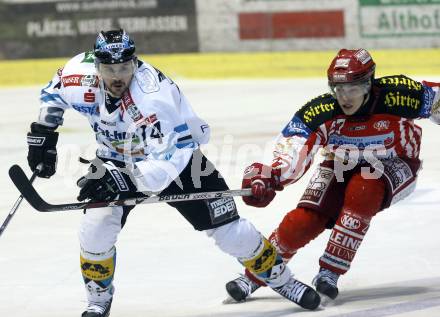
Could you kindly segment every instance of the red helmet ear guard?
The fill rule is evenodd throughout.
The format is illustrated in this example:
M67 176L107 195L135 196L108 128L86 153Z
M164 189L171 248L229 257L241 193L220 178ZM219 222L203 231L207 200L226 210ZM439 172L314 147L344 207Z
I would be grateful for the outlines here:
M375 64L371 56L367 50L363 49L351 50L341 49L331 63L327 71L329 85L334 85L340 83L349 83L371 79L374 76Z

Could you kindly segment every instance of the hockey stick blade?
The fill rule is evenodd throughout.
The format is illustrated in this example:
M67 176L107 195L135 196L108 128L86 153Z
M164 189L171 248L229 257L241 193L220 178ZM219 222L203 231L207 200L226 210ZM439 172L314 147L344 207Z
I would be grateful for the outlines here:
M22 169L17 165L13 165L9 170L9 176L17 188L32 207L41 212L50 212L74 210L79 210L96 208L122 206L134 206L140 204L145 204L165 202L173 202L222 198L236 196L251 196L251 189L228 190L224 191L210 192L192 193L169 195L157 195L145 197L131 198L119 200L100 202L83 202L64 204L49 204L40 196L32 185Z

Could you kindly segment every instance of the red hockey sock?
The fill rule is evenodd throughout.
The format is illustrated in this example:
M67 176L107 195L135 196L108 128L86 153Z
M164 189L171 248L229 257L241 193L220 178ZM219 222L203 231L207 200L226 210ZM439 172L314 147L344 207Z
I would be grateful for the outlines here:
M289 261L292 256L301 248L314 239L322 232L323 232L329 219L328 217L314 210L303 208L297 208L286 214L279 226L272 234L269 239L279 252L285 262Z
M335 225L333 229L325 251L319 261L320 267L325 268L339 274L343 274L348 271L358 249L369 227L370 220L381 208L385 193L385 183L380 179L364 179L360 174L356 174L348 183L345 193L344 205Z

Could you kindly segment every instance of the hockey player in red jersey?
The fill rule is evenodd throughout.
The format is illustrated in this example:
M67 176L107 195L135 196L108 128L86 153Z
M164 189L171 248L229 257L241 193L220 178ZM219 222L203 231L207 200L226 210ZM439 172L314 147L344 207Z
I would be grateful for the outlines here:
M327 71L330 93L321 95L308 102L296 113L277 138L272 164L268 166L257 162L246 168L242 184L243 188L251 188L253 196L243 198L246 204L257 207L266 207L285 186L296 182L309 168L317 151L323 147L325 158L314 172L310 181L296 208L288 212L269 238L286 263L300 249L328 228L333 230L323 254L319 260L320 270L312 282L318 292L332 299L338 296L337 282L339 277L347 272L367 232L373 217L379 212L409 195L414 189L421 164L419 157L422 129L414 123L415 119L430 118L435 124L440 124L440 83L418 82L403 75L397 75L375 78L375 64L370 54L364 49L350 50L342 49L332 61ZM245 300L250 294L264 284L247 270L244 275L226 284L227 292L237 301Z

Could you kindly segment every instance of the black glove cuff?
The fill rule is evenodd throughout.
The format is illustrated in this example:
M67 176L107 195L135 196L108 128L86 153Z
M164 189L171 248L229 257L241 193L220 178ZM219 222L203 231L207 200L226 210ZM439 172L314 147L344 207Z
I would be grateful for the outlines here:
M57 143L58 139L58 132L55 132L52 128L33 122L31 125L31 131L27 135L27 142L29 146L50 147L55 147Z

